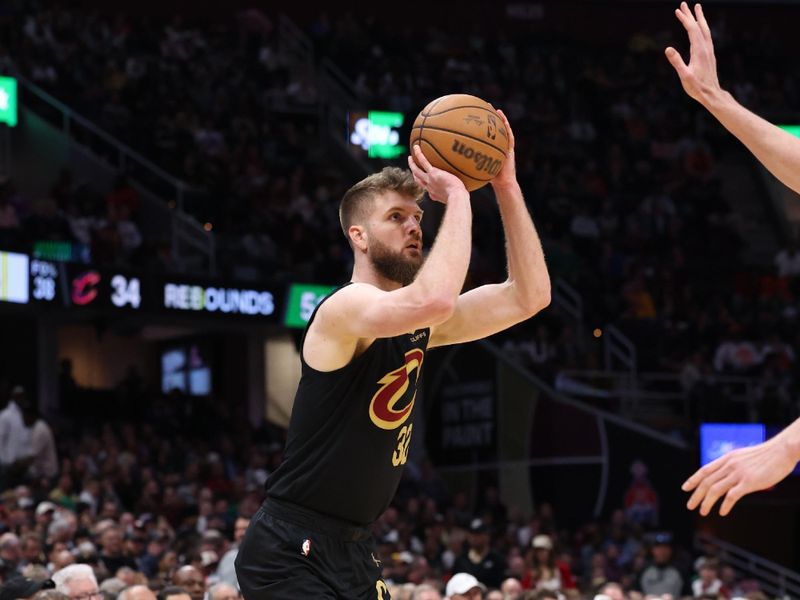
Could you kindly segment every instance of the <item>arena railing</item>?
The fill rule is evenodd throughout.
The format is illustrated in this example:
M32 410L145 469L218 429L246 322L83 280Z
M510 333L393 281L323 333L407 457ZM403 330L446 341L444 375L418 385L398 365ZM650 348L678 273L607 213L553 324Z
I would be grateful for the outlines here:
M309 37L289 18L282 13L278 18L278 42L279 52L294 62L304 64L310 67L314 62L314 51L313 44Z
M500 454L497 462L473 463L467 465L442 468L439 470L446 471L496 469L505 471L518 468L525 469L538 466L563 467L567 466L596 465L601 470L594 505L594 516L599 516L604 508L612 469L611 458L611 431L626 431L637 439L637 449L643 441L650 442L653 448L689 450L688 442L636 421L628 416L597 406L586 400L573 397L560 391L532 372L490 340L482 340L476 343L497 360L498 366L505 366L521 378L530 390L530 401L534 403L545 401L555 403L584 414L596 422L599 443L598 454L585 456L565 455L552 455L545 458L533 458L526 452L515 460L509 460L507 456ZM524 420L523 416L514 412L513 421ZM526 438L530 444L530 434Z
M761 590L773 597L790 598L800 598L800 574L762 557L747 550L706 533L698 533L695 538L695 547L704 553L709 546L717 548L722 551L721 561L733 567L741 574L742 573L756 580Z
M592 399L631 417L639 419L670 415L689 421L692 409L690 393L683 389L679 373L667 372L637 372L635 386L631 386L630 372L624 371L566 369L559 372L556 378L557 388L572 396ZM744 417L753 422L758 421L758 404L762 397L763 381L758 377L712 373L703 376L700 383L717 388L725 399L743 406Z
M151 206L170 222L172 252L177 265L191 258L186 250L191 249L200 254L211 272L215 273L215 242L213 234L207 231L185 210L187 202L202 195L203 191L172 175L149 160L21 75L16 73L16 77L24 94L23 98L24 108L32 111L63 133L71 143L89 151L110 169L128 176L132 185L150 192L142 197L155 197L159 200Z

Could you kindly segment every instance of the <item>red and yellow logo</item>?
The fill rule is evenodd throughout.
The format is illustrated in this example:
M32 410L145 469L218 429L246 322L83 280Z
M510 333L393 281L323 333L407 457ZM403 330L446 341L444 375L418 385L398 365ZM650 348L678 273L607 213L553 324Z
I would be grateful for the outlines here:
M424 352L420 349L412 349L405 353L405 365L390 372L381 378L377 383L381 386L371 399L369 410L371 420L377 427L387 430L392 430L401 426L408 418L412 412L416 396L416 389L409 403L401 409L395 408L404 396L408 388L411 373L416 369L418 377L424 358Z

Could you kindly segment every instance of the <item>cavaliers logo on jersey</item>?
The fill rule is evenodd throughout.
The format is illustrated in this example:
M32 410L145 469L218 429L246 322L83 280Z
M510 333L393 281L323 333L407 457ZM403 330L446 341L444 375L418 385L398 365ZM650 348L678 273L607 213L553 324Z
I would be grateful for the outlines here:
M398 407L408 391L411 374L417 371L413 382L416 389L416 379L419 375L424 357L424 351L416 348L406 352L404 365L386 374L377 383L381 386L371 399L369 410L371 420L377 427L387 430L393 430L401 426L411 414L415 402L416 392L415 388L410 401L403 406Z

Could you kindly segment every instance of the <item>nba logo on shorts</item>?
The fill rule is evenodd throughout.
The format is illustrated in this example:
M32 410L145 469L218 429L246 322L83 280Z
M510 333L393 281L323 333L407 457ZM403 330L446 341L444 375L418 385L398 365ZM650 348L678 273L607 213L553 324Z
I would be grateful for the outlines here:
M309 539L305 539L302 544L301 552L303 556L309 556L311 549L311 540Z

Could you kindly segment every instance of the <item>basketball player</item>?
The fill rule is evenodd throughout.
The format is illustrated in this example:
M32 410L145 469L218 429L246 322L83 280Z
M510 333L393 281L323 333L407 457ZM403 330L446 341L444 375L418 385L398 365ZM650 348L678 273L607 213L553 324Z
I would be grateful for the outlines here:
M696 4L694 15L684 1L675 12L688 34L690 42L690 59L688 66L673 47L666 48L666 57L675 69L687 94L699 102L751 151L773 175L796 192L800 192L800 140L766 121L740 105L731 94L721 88L718 79L712 37L700 3ZM759 445L735 450L700 469L683 484L684 491L694 491L687 504L690 511L700 506L700 515L708 515L716 501L724 496L719 515L726 516L739 499L747 494L772 487L788 475L800 459L800 419L778 435Z
M421 370L430 348L483 338L529 318L549 304L550 285L541 246L515 176L513 136L504 115L510 138L509 157L492 183L502 218L506 237L508 277L504 283L483 286L461 294L470 259L472 219L469 192L456 176L431 166L417 146L408 161L411 172L390 167L359 182L346 192L340 204L340 223L354 253L352 280L325 298L312 314L301 347L302 373L292 413L284 459L266 483L267 499L251 521L236 560L237 575L245 600L349 599L358 600L386 600L390 598L369 526L386 510L397 488L414 433L416 392ZM427 259L423 261L420 199L424 189L432 200L446 204L439 232Z

